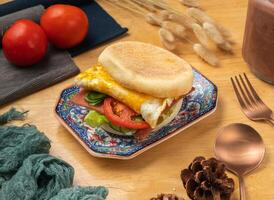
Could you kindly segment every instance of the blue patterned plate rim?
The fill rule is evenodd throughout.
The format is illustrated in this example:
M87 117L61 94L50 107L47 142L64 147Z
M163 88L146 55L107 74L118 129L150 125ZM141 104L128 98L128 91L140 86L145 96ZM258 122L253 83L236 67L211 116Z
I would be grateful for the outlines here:
M173 121L155 133L147 139L140 142L130 139L118 136L115 136L99 129L88 127L83 128L83 121L81 120L82 112L86 114L88 109L75 105L69 105L69 100L72 94L76 94L80 89L76 86L71 86L63 90L57 102L55 109L55 113L58 119L91 155L98 157L122 159L130 159L159 144L182 131L213 113L216 109L218 97L218 93L217 86L213 83L197 70L193 67L194 77L194 83L195 91L189 95L185 97L180 111ZM98 141L94 140L91 143L90 135L95 138L100 140L106 140L106 143L95 143ZM189 104L191 108L194 104L194 110L188 110ZM111 142L113 142L118 146L110 146ZM74 114L75 119L71 119ZM104 137L100 138L101 133ZM205 89L202 85L207 86ZM198 110L195 109L198 105ZM90 130L92 133L88 134ZM111 141L107 143L109 139ZM78 113L80 117L77 116Z

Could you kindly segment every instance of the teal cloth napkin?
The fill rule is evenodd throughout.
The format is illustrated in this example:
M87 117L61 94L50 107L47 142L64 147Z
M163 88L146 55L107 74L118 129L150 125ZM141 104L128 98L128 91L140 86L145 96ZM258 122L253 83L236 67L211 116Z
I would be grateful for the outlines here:
M50 140L33 125L13 126L4 125L13 120L23 120L25 116L25 113L19 112L13 108L0 116L0 200L104 200L108 194L107 188L101 186L95 187L79 187L81 186L72 187L74 175L74 171L73 167L61 159L48 154L50 147Z

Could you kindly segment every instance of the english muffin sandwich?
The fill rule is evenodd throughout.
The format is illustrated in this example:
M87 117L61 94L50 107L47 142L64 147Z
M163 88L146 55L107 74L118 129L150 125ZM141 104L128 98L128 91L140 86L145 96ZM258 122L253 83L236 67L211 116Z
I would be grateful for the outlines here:
M178 113L182 104L182 99L192 88L193 75L191 66L184 60L170 52L161 48L149 44L138 42L129 41L125 42L118 42L106 48L99 57L98 64L96 64L89 69L79 74L75 79L75 83L83 89L71 100L76 104L89 108L90 111L85 118L85 122L90 126L95 127L101 127L107 131L116 134L130 136L134 136L138 138L142 138L164 126L172 120Z

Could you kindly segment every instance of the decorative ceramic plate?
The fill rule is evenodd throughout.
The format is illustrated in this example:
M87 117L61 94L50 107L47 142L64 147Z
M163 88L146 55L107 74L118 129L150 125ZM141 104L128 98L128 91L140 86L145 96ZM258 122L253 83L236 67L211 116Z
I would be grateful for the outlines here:
M216 108L217 98L217 87L203 75L194 69L194 80L193 87L196 89L184 98L180 111L174 120L142 141L138 141L132 137L117 136L107 132L100 128L93 128L87 125L84 121L84 117L90 111L86 108L74 104L69 100L81 90L78 86L73 86L64 90L61 94L55 109L58 118L61 122L89 153L94 156L99 157L122 159L130 159L140 154L156 145L181 132L185 129L214 112Z

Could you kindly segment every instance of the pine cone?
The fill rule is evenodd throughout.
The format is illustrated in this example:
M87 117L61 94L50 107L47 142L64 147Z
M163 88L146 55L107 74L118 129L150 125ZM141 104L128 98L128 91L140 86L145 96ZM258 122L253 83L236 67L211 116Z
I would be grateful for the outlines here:
M218 161L214 158L211 158L207 160L203 157L196 157L193 161L188 168L181 171L181 177L183 184L186 189L188 196L193 200L229 200L231 195L234 190L234 183L233 179L227 177L225 172L226 170L225 166L222 162Z
M175 195L173 194L158 194L160 195L156 195L158 196L150 199L151 200L184 200L179 198Z

